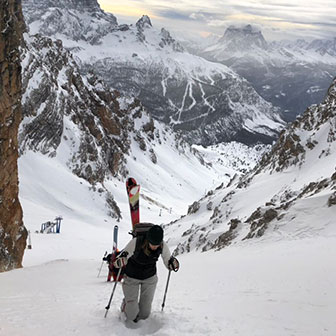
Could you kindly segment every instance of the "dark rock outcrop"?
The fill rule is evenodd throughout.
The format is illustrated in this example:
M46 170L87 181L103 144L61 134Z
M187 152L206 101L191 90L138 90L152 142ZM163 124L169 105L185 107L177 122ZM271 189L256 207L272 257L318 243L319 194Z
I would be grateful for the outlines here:
M17 137L19 124L21 120L21 71L19 53L19 48L22 38L22 33L24 26L20 0L6 0L0 7L0 120L0 163L1 167L0 172L0 272L9 270L15 268L21 267L22 259L26 243L27 232L23 225L22 216L22 211L18 196L18 170L17 166L18 150L18 142Z

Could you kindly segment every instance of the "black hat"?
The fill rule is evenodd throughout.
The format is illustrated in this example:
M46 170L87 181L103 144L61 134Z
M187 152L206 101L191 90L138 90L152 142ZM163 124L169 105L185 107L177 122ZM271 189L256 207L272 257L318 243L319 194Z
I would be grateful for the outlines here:
M154 225L148 230L147 234L147 238L150 244L151 243L153 245L160 245L163 239L163 229L158 225Z

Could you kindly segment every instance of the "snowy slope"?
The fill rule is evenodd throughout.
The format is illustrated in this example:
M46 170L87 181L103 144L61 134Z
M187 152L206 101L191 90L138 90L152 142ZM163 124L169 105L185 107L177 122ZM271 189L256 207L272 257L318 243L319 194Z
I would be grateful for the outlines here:
M183 236L183 243L179 243L177 252L181 253L195 249L207 250L212 248L221 249L230 244L244 244L248 239L262 237L267 240L297 239L307 237L321 236L327 237L336 235L335 217L336 189L336 168L335 164L336 148L335 127L336 123L335 106L335 81L330 88L323 104L312 106L285 131L281 135L279 139L270 152L265 155L253 172L247 174L241 179L232 180L229 184L208 193L206 197L202 198L191 214L182 219L169 225L174 234L176 244Z
M103 203L98 194L93 194L89 184L73 175L57 156L52 158L31 151L20 157L20 199L23 207L25 224L31 233L32 249L26 251L22 269L0 274L0 295L1 299L0 322L0 334L17 336L68 335L80 334L89 336L112 335L230 335L281 336L290 334L310 336L323 335L332 336L336 331L334 316L336 305L336 296L333 279L336 275L336 269L331 257L336 253L335 235L315 235L308 229L302 239L286 239L278 234L269 239L246 241L243 246L237 244L219 252L210 251L202 254L195 252L179 256L181 270L171 277L165 309L162 314L161 307L168 273L159 260L159 282L153 304L153 313L147 321L140 321L135 329L129 329L120 320L119 308L122 300L122 290L118 285L108 316L104 320L104 314L112 289L112 284L106 282L107 269L105 264L98 278L102 255L111 248L112 225L119 224L119 246L123 247L129 238L130 221L124 184L116 180L109 182L124 218L119 222L106 216ZM206 175L194 159L167 146L163 146L157 151L159 163L161 156L166 159L162 167L140 157L143 153L134 145L131 152L138 158L130 163L141 170L141 176L134 175L141 183L143 196L140 200L142 219L158 223L165 222L186 212L186 206L214 181L228 181L229 177L224 175L218 178L209 170ZM237 156L233 162L243 158L251 165L258 150L249 159L248 148L240 148L239 143L202 150L216 172L233 174L233 167L223 159L226 155ZM64 219L61 228L61 234L42 234L33 232L40 229L40 223L62 214ZM167 228L166 238L172 252L178 243L175 232ZM157 189L169 191L158 196ZM173 208L172 214L163 206ZM157 204L153 203L149 199L157 200ZM158 212L163 209L161 218Z
M106 268L104 267L101 276L97 278L100 262L100 254L75 260L71 253L68 259L53 260L59 253L49 253L49 262L31 267L0 274L0 295L1 299L0 322L0 334L13 336L76 335L90 336L121 335L129 336L133 335L180 336L189 335L266 336L314 336L318 335L333 336L336 331L336 323L334 317L336 306L336 294L333 280L336 275L336 268L330 257L335 254L335 238L314 238L299 240L251 244L243 248L235 247L217 253L211 252L200 254L191 253L180 257L181 268L178 273L172 274L164 312L160 312L167 276L167 272L159 260L159 281L153 304L153 312L148 320L139 322L135 329L129 329L119 320L119 309L122 298L121 287L117 286L110 310L105 320L104 317L105 310L113 285L105 282ZM79 240L73 239L73 249L77 250ZM53 237L62 242L64 237ZM31 263L37 259L30 256ZM30 255L34 250L25 252Z
M67 156L64 147L68 144L63 140L55 157L50 157L29 151L19 158L20 199L23 209L25 225L33 236L33 241L37 240L37 245L44 244L30 252L40 261L47 261L54 250L58 252L58 258L69 258L69 253L73 257L88 257L101 253L110 247L111 241L112 227L117 223L120 227L122 241L129 239L127 233L130 228L130 219L124 179L112 178L105 180L104 187L92 186L88 181L73 174L67 165ZM225 159L215 151L212 156L221 156L221 161L213 161L207 158L203 159L209 164L202 164L194 153L186 149L184 153L180 148L175 148L173 135L166 133L164 143L154 145L157 158L156 165L140 148L134 140L128 163L130 174L141 184L141 220L162 224L180 217L186 213L189 205L206 193L208 189L217 185L223 181L228 182L232 176L255 165L261 154L257 154L248 159L245 166L229 165L230 160ZM45 236L34 232L40 230L42 222L53 221L57 215L63 216L62 232L63 236L62 245L58 245L58 238L49 235ZM112 196L120 210L121 220L111 217L110 210L106 201L106 189ZM248 157L249 147L244 147L234 154L238 163L241 156ZM74 237L80 238L81 242L76 250L73 249L72 242ZM227 144L225 148L233 150L234 146ZM207 149L208 157L212 151ZM231 161L236 161L231 154Z

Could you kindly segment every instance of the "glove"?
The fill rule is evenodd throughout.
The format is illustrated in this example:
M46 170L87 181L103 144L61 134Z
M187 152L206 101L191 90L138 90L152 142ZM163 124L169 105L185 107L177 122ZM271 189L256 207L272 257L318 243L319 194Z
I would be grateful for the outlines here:
M124 267L127 263L127 258L125 257L119 257L113 262L113 266L116 268L120 268Z
M106 255L108 256L104 256L102 260L105 261L110 262L111 256L111 254Z
M169 270L171 270L175 272L177 272L179 269L179 264L178 260L174 257L172 257L169 259L168 266Z

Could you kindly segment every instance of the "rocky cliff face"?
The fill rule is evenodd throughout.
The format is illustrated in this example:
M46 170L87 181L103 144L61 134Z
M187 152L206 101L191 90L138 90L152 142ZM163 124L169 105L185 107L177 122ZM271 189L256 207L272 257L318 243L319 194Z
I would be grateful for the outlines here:
M27 232L23 225L22 218L22 211L18 196L18 173L17 169L18 147L17 135L19 125L21 118L21 71L19 55L19 46L21 41L23 26L24 25L22 16L21 1L17 0L6 0L0 7L0 108L0 163L1 167L0 172L0 272L20 267L26 243Z

